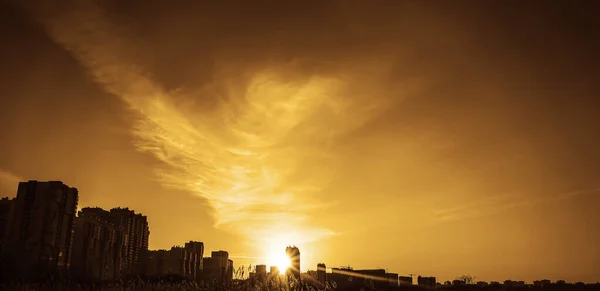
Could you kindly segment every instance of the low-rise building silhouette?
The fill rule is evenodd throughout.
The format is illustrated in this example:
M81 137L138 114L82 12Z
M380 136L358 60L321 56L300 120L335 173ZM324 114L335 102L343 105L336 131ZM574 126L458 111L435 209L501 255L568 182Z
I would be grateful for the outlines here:
M539 280L533 281L533 286L536 287L540 287L540 288L545 286L547 287L552 285L551 282L551 280L543 279L545 280Z
M173 272L170 267L170 257L171 255L168 250L162 249L160 250L149 250L146 254L144 258L144 268L142 272L145 276L153 277L157 277L164 276Z
M220 250L218 251L214 251L211 253L211 257L203 258L203 273L202 277L206 280L211 280L221 282L228 282L232 280L233 276L233 261L229 259L228 252Z
M151 277L176 276L190 280L196 280L198 274L196 268L198 267L199 253L186 247L175 246L168 250L153 250L149 251L145 254L144 263L143 274Z
M3 244L3 257L4 261L3 274L6 279L35 280L41 280L52 276L57 277L66 276L70 268L75 216L78 202L78 189L70 187L59 181L40 182L33 180L19 184L11 215L8 219Z
M399 286L399 275L396 273L386 273L385 276L390 286L394 286L395 287Z
M260 282L265 282L267 278L267 266L265 265L256 265L255 268L255 279Z
M357 277L352 267L348 266L349 267L342 267L332 268L332 272L328 277L328 281L334 282L338 287L342 289L351 286L356 283Z
M435 288L437 284L436 277L430 277L418 276L417 279L417 284L422 287L431 288Z
M324 263L320 263L318 264L317 265L317 282L318 280L321 284L325 284L327 281L326 265Z
M400 276L398 277L399 281L399 285L404 286L413 285L413 277L411 276Z
M397 273L387 273L385 269L373 269L355 270L350 267L342 267L338 268L332 268L332 272L328 276L328 281L333 282L341 289L348 288L357 288L361 286L366 286L376 288L381 288L398 287L398 282L399 278Z
M525 282L523 281L517 281L509 280L505 280L503 283L504 286L509 287L523 287L525 286Z

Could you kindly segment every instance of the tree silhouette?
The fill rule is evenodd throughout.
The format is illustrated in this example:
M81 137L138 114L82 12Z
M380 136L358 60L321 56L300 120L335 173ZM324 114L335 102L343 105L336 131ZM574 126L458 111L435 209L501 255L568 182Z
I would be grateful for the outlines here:
M461 281L468 285L476 283L475 282L475 277L470 275L463 275L455 279Z

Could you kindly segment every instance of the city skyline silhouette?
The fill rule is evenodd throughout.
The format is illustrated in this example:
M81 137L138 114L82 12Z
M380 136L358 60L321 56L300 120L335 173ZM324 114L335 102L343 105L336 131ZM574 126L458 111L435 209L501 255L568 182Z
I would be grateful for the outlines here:
M92 0L68 1L58 6L42 0L6 1L0 4L3 21L0 85L0 196L15 197L19 181L60 181L80 191L78 209L127 207L148 217L149 250L167 250L190 241L204 243L206 258L213 251L225 250L235 266L284 265L286 247L296 245L301 252L300 271L317 271L317 264L324 262L329 270L348 265L355 270L385 269L394 274L435 276L441 284L468 273L485 282L552 280L596 283L600 278L600 180L600 109L597 53L600 49L596 19L587 1L565 2L384 1L377 3L354 1L305 1L294 3L260 1L188 2Z

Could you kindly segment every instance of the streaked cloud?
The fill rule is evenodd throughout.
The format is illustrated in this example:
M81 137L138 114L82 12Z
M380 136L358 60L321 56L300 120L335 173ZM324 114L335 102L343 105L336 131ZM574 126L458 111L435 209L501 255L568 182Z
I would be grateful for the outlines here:
M505 194L482 199L450 208L435 209L429 219L423 219L424 223L418 224L418 228L423 227L427 227L465 219L470 219L498 214L514 208L554 202L569 199L573 199L585 195L596 195L600 194L600 188L592 188L554 194L550 194L538 197L527 195L523 195L516 193L505 193Z
M50 36L76 57L94 79L108 92L121 99L140 115L133 129L137 150L151 154L165 165L155 170L163 185L189 191L207 200L214 210L215 226L279 245L317 240L335 234L334 230L307 222L312 212L325 209L333 202L320 201L319 193L341 166L332 145L334 139L356 130L386 109L390 104L389 99L375 99L365 90L355 90L352 85L357 78L371 78L375 80L389 68L384 63L373 61L365 62L360 75L343 72L336 76L314 74L288 76L297 69L296 63L270 63L254 71L248 81L240 82L237 75L225 72L209 86L226 93L222 96L205 96L212 90L202 90L194 94L184 88L174 91L163 88L135 59L137 43L122 34L120 29L104 18L102 10L91 2L81 1L68 10L53 14L40 9L37 14L45 25ZM219 100L217 106L209 110L180 103L177 94L186 91L186 98L211 98Z

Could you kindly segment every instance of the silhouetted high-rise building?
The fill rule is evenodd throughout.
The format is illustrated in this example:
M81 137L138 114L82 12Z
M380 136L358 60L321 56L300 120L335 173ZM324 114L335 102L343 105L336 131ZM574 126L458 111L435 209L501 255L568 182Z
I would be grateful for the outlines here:
M317 264L317 281L323 284L327 281L326 270L326 266L324 263L321 263Z
M72 273L76 278L81 279L97 281L109 281L116 280L126 275L124 267L128 248L127 244L128 242L125 230L122 226L117 225L113 220L110 212L99 208L84 208L79 212L75 222L75 238L73 244Z
M289 246L287 247L286 248L286 253L291 263L290 262L290 267L286 271L286 275L290 275L297 279L298 280L300 280L300 252L297 246Z
M185 249L190 252L196 254L192 258L191 264L192 274L193 279L196 280L200 279L201 273L203 267L202 262L203 260L204 246L203 242L194 241L190 241L185 244Z
M12 215L12 211L14 203L14 199L2 198L0 201L0 278L3 278L2 272L3 268L2 265L4 262L4 255L2 251L4 239L6 232L6 230L10 222L9 221Z
M1 250L4 239L9 222L9 219L11 215L11 210L13 209L14 201L16 200L5 197L0 200L0 250Z
M122 227L125 229L128 239L127 245L128 247L124 267L127 274L137 274L141 273L142 269L141 261L143 256L148 252L149 234L149 227L147 217L140 214L136 214L135 211L125 208L114 208L110 210L111 216L117 226Z
M19 183L17 194L13 207L13 214L10 218L6 231L3 248L5 264L3 275L16 279L31 280L43 279L52 276L65 276L70 267L75 215L78 202L78 189L70 187L59 181L39 182L33 180Z

